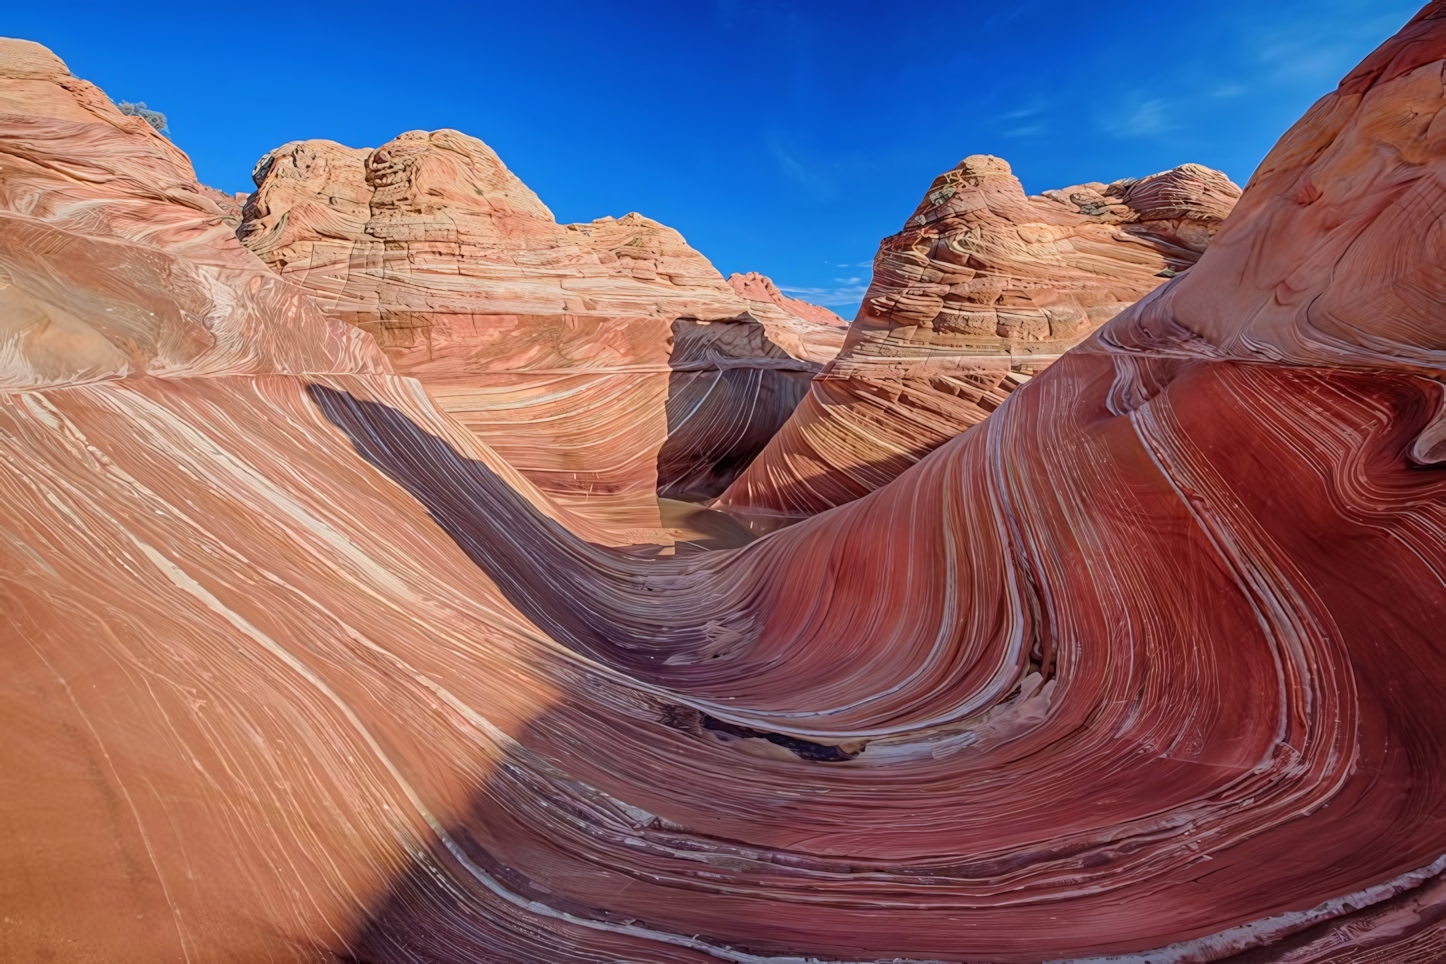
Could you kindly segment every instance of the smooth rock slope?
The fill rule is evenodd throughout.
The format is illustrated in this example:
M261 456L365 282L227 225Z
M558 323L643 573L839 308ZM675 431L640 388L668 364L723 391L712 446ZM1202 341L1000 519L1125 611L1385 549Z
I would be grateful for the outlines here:
M0 957L21 960L644 962L1437 961L1446 949L1446 758L1439 681L1446 677L1446 398L1442 209L1446 206L1446 2L1437 0L1310 110L1267 157L1203 257L1002 400L993 415L866 496L736 549L657 559L605 546L405 377L354 327L326 317L238 245L170 145L108 112L97 94L35 44L0 42L0 187L5 223L45 243L0 246L7 276L0 409L0 878ZM77 259L78 244L125 260Z

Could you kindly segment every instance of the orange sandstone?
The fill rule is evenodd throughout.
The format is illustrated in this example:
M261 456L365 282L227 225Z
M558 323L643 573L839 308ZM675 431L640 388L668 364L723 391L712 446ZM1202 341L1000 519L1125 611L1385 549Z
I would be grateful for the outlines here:
M718 501L718 506L751 517L765 529L840 505L885 484L934 448L988 416L1010 392L1138 298L1196 261L1240 194L1221 172L1190 164L1148 178L1082 185L1028 197L1004 160L976 154L935 180L901 232L883 240L875 260L874 277L842 352L813 383L807 396L768 447Z
M533 962L1047 961L1430 961L1446 952L1446 747L1438 680L1446 676L1446 516L1442 208L1446 193L1446 2L1436 0L1314 107L1272 150L1198 264L1126 309L1000 402L994 414L865 496L740 548L662 559L604 545L404 376L355 327L327 317L239 246L176 150L105 106L36 45L0 41L0 218L27 243L4 245L0 415L0 834L4 956L23 959Z
M444 130L406 133L375 150L350 149L327 141L298 141L271 152L259 162L240 235L245 244L286 278L309 290L326 314L374 334L400 373L418 378L441 405L538 485L564 502L648 541L646 527L659 525L656 495L697 500L719 495L790 414L815 374L843 343L842 321L824 309L780 297L764 278L747 291L736 290L675 231L637 214L565 226L479 139Z

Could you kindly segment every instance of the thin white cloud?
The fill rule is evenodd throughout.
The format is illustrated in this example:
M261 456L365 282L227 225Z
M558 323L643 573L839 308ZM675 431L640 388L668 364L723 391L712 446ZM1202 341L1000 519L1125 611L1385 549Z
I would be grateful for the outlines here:
M1152 99L1138 106L1131 115L1127 125L1130 132L1137 135L1147 135L1161 133L1175 126L1170 119L1169 105L1163 99Z
M1001 131L1002 136L1014 138L1039 136L1048 133L1050 128L1047 122L1046 104L1042 102L1033 102L1000 114L994 118L995 123L1004 127Z
M1245 56L1262 70L1261 79L1265 81L1328 88L1357 63L1375 43L1365 38L1383 39L1391 35L1401 24L1402 12L1383 13L1365 20L1360 16L1324 16L1301 20L1293 18L1286 24L1273 23L1250 32L1244 39ZM1375 5L1371 4L1344 4L1348 7Z
M848 279L860 283L843 285L836 287L802 287L783 285L778 286L781 291L789 296L827 307L845 306L850 307L856 306L861 302L868 287L861 279Z
M1114 110L1102 117L1099 123L1105 131L1123 137L1154 137L1179 127L1173 116L1175 108L1163 98L1147 98L1137 91L1124 96Z
M768 144L770 153L784 175L811 195L821 199L831 198L835 194L834 183L820 172L806 165L787 149L775 138L770 138Z

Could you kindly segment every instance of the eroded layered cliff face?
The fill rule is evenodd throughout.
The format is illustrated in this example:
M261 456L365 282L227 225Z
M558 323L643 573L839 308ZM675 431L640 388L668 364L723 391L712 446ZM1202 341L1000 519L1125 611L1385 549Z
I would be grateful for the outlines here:
M660 524L656 495L698 501L718 496L788 418L814 376L842 345L845 323L826 309L783 298L766 278L732 286L674 230L636 214L565 226L479 139L447 130L404 134L375 150L350 149L328 141L304 141L280 147L258 162L240 238L282 276L309 290L326 314L374 334L399 372L418 378L445 409L553 496L650 542L646 527Z
M718 506L752 518L762 528L784 524L845 503L887 483L931 450L988 416L1009 393L1141 296L1196 262L1241 192L1223 173L1191 163L1147 178L1079 185L1030 197L1001 158L976 154L935 180L901 232L881 242L872 281L844 348L769 446L718 502Z
M600 545L348 326L319 316L240 248L197 194L183 158L146 131L85 108L93 92L32 44L0 43L0 168L6 221L128 254L125 270L80 271L64 244L30 245L26 308L3 307L5 324L77 304L92 331L135 361L98 368L92 339L9 338L0 408L0 825L4 955L18 959L579 962L1001 961L1431 961L1446 951L1446 765L1438 682L1446 676L1446 431L1443 426L1446 162L1446 3L1436 2L1315 106L1269 155L1200 262L1117 317L1003 401L992 416L865 497L734 550L652 559ZM201 303L132 264L204 280ZM108 328L108 307L147 304Z

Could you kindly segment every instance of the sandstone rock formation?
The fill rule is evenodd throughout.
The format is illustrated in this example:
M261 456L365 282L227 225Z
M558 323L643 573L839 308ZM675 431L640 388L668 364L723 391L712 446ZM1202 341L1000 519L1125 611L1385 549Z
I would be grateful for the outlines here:
M865 497L734 550L650 559L573 534L539 493L348 327L320 317L233 241L169 144L85 106L93 92L32 44L0 43L0 213L44 244L4 245L7 334L0 401L0 834L4 956L26 959L514 962L1255 961L1430 962L1446 951L1446 760L1439 681L1446 676L1445 295L1446 205L1446 0L1438 0L1315 106L1266 159L1199 264L1122 313L1000 403L992 417ZM85 262L63 241L130 260Z
M563 226L485 143L454 131L406 133L373 151L322 141L296 142L273 151L258 163L240 237L247 246L288 279L310 290L327 314L374 334L400 373L417 377L442 406L546 491L575 507L623 528L659 525L657 495L696 500L717 497L780 427L807 390L808 381L843 343L843 321L824 309L783 298L765 278L731 285L675 231L637 214ZM632 529L636 541L649 541L645 529Z
M845 347L762 455L717 502L719 506L750 517L764 528L802 518L858 497L890 481L934 448L988 416L1012 390L1132 302L1196 261L1241 192L1221 173L1192 163L1151 177L1082 185L1028 197L1004 160L978 154L937 178L901 232L881 242L872 281Z
M188 158L141 118L122 114L97 87L71 76L59 58L37 44L8 40L0 76L0 138L5 146L0 177L0 390L55 386L147 373L173 378L224 373L339 371L386 371L386 363L369 339L325 322L300 289L280 282L230 237L237 223L215 202L217 193L196 183ZM270 325L267 315L289 318L289 326Z
M784 295L768 277L757 272L733 273L728 279L729 284L739 296L751 302L750 310L756 313L778 316L780 310L785 317L790 315L830 327L846 328L849 324L830 309ZM838 351L835 347L828 355L830 359ZM816 329L804 329L815 333Z

